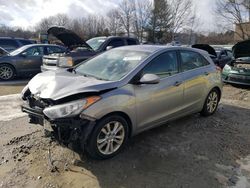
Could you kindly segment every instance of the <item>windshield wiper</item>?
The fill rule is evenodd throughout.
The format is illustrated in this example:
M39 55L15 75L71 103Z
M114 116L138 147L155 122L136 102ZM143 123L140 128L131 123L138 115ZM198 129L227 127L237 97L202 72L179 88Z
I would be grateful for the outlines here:
M99 80L110 81L108 80L103 78L97 77L96 76L84 73L81 73L77 72L80 74L85 77L91 77L96 79Z

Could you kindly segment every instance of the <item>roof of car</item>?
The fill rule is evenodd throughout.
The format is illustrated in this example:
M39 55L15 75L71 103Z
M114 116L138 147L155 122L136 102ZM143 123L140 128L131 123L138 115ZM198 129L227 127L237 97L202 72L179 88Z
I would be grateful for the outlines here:
M26 47L29 48L27 47L40 46L57 46L64 47L59 45L53 44L43 44L39 43L41 44L29 44L24 46Z
M131 46L127 46L119 47L119 49L125 49L133 51L144 51L152 53L160 51L165 49L182 50L186 50L193 51L201 53L207 53L204 50L196 49L189 47L172 46L160 45L129 45Z

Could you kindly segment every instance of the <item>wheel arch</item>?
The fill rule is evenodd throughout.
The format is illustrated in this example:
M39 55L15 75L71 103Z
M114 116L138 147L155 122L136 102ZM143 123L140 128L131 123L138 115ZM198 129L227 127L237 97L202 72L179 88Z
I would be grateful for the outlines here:
M7 65L13 68L15 76L17 73L15 66L7 62L4 62L0 64L0 66L5 65Z
M119 111L115 111L110 113L109 113L100 118L100 120L101 120L109 116L116 115L123 117L127 122L128 124L128 130L129 128L128 132L128 136L131 137L133 132L133 127L132 122L129 116L125 112Z
M218 91L219 95L219 101L221 98L222 92L220 88L217 86L213 87L210 91L210 92L215 89L216 90Z

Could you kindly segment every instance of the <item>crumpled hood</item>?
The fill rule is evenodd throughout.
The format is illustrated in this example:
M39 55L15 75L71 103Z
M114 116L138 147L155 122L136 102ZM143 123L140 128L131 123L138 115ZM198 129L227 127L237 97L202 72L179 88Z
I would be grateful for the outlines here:
M217 55L215 49L211 46L207 44L195 44L191 46L193 47L191 48L195 48L203 50L208 52L209 54L214 56L217 57Z
M65 46L70 47L68 48L79 46L88 48L93 50L84 40L75 33L74 32L63 27L59 27L55 26L50 28L49 28L47 32L48 34L52 35L62 42Z
M99 92L104 90L111 89L115 88L119 86L119 83L117 82L106 81L98 80L94 78L90 77L86 77L69 72L66 70L59 70L57 71L47 71L43 73L41 73L35 76L28 84L29 89L31 93L41 98L46 99L58 100L63 98L66 97L76 94L88 92Z
M250 40L244 40L246 41L239 42L233 46L232 51L233 51L233 55L235 58L236 59L242 57L250 57Z

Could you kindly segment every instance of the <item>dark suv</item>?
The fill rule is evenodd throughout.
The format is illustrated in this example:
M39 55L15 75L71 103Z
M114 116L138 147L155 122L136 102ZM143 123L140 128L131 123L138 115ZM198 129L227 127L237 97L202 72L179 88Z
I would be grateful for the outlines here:
M27 39L19 38L4 37L0 37L0 47L1 47L9 52L13 51L18 48L25 45L34 44L36 43L36 41Z
M91 39L86 42L76 34L69 30L62 27L53 27L48 30L48 35L52 35L62 42L69 49L67 53L63 54L59 54L46 56L43 57L43 64L40 69L43 71L51 70L55 70L59 68L66 68L74 66L87 59L96 55L112 48L129 45L136 45L140 43L137 39L129 37L120 37L116 36L102 37L96 37Z

